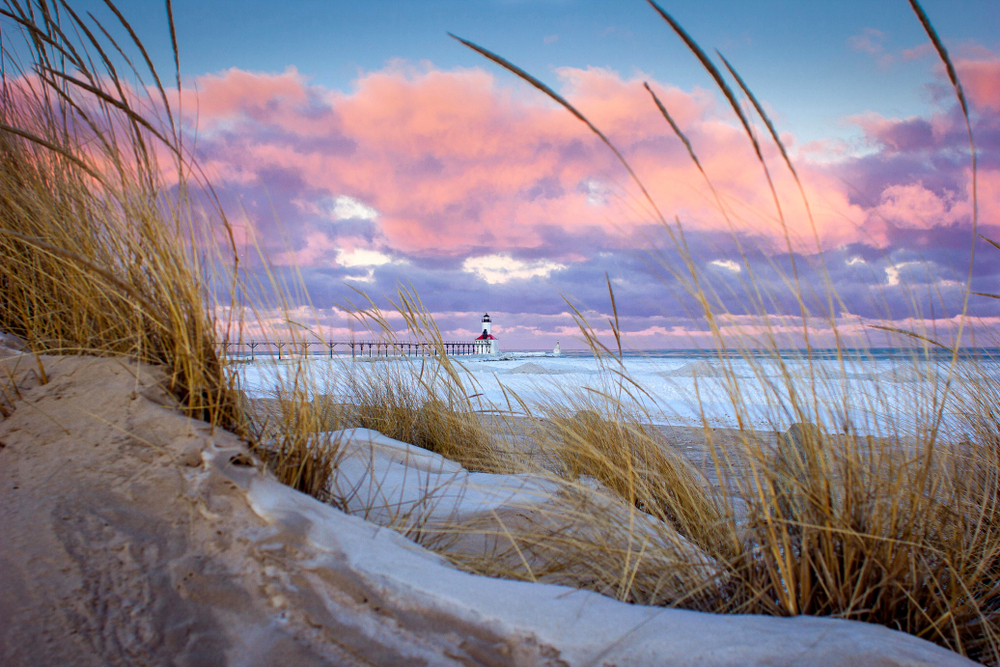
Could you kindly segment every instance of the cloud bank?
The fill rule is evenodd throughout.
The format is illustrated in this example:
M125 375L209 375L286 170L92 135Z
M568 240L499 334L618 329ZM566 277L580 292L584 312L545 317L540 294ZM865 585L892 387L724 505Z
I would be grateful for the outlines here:
M780 214L746 136L711 91L648 81L690 142L715 189L714 194L642 87L646 79L597 68L556 70L556 88L609 136L641 178L660 214L651 206L609 150L578 121L531 89L479 68L442 71L428 63L393 62L381 70L360 75L348 93L315 85L291 68L279 74L231 70L198 78L185 90L188 128L197 131L197 154L217 184L241 202L249 227L279 267L298 266L324 326L332 333L347 330L343 313L331 307L350 295L350 283L377 297L411 284L450 338L474 332L481 312L490 311L506 347L547 347L574 334L565 298L603 322L609 309L605 273L613 283L624 330L636 346L685 346L706 331L695 304L683 291L685 268L658 216L683 227L685 244L723 307L740 316L753 303L751 281L769 295L761 307L786 314L798 312L787 286L796 273L818 309L824 307L823 285L832 285L844 300L835 317L950 322L960 307L972 240L972 181L964 123L940 72L928 71L936 107L927 117L893 118L869 112L846 120L863 131L864 144L832 160L817 158L817 146L798 146L793 135L782 136L795 159L811 209L811 219L776 147L764 146L780 201ZM1000 209L1000 56L980 50L956 64L972 109L978 156L979 233L997 238ZM999 251L983 248L973 271L973 290L1000 292ZM999 315L993 300L977 298L972 305L983 318ZM869 51L879 44L870 33L853 46Z

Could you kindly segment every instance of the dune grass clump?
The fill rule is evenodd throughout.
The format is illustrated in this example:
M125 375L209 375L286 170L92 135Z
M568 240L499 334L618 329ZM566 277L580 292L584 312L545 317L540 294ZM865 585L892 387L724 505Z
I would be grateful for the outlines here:
M240 404L246 431L249 436L251 449L282 483L325 502L330 500L329 488L339 457L339 442L333 433L347 426L341 406L331 401L328 396L314 394L313 389L319 384L310 374L305 362L297 360L285 371L290 377L290 383L282 380L271 398L251 399L241 394Z
M582 476L592 478L612 492L625 503L673 527L697 544L711 544L716 551L726 533L725 524L733 519L725 515L725 506L714 497L716 491L704 476L651 425L650 420L624 412L620 405L608 406L600 402L569 399L561 404L542 407L546 426L537 434L539 447L557 460L557 471L568 479L577 480Z
M500 453L502 445L489 430L464 397L452 393L450 402L447 397L448 391L438 391L439 384L432 382L425 384L420 380L420 372L408 367L402 369L389 367L377 370L360 378L356 375L349 380L346 390L343 420L345 424L375 430L392 438L418 446L456 461L472 471L507 472Z
M10 30L5 30L0 117L0 329L24 338L35 353L121 355L169 367L172 389L187 412L230 429L241 422L230 379L218 354L221 324L214 316L215 299L210 290L211 268L200 260L199 245L209 234L228 234L227 220L215 209L214 230L202 227L190 190L197 189L165 87L138 39L122 45L98 38L107 28L93 19L84 20L65 5L53 2L5 0L0 13ZM135 36L122 14L119 25L108 27ZM168 168L176 172L178 181L168 186L162 174ZM135 67L119 70L122 63L145 63L145 73ZM9 37L20 34L24 44L13 45ZM31 61L26 66L16 57L19 52ZM132 47L131 60L119 48Z
M283 482L320 496L326 490L336 446L308 440L327 415L318 415L300 382L282 397L281 423L256 420L238 388L238 376L222 352L243 323L233 295L269 291L243 282L231 223L186 143L179 112L182 99L179 70L175 72L176 90L167 88L132 26L113 4L107 3L116 19L112 26L79 14L64 2L5 0L0 7L4 39L0 105L0 330L23 338L35 354L83 354L120 357L162 365L170 371L170 388L187 414L241 434ZM282 432L275 448L263 446L265 433ZM273 281L274 300L281 301L282 286ZM267 304L257 303L250 306L254 314ZM180 59L174 39L174 67ZM169 30L175 35L168 2Z
M340 388L344 396L344 424L372 429L395 439L415 445L459 462L469 470L487 472L512 472L519 467L508 439L512 429L502 414L476 400L482 393L473 378L458 360L447 355L439 328L412 290L401 288L396 299L389 301L393 314L401 318L403 330L412 338L425 344L429 354L411 358L402 357L374 368L351 368ZM364 300L360 307L350 302L347 306L372 334L392 344L398 343L396 329L386 312L365 295L361 294ZM482 418L487 412L494 418L488 423Z
M750 119L720 68L664 9L650 0L653 9L694 54L718 86L746 132L775 201L776 217L787 246L789 273L784 282L798 311L804 369L784 362L776 320L788 318L772 308L783 300L762 293L744 253L745 294L739 296L764 341L738 341L722 327L730 315L687 248L680 221L668 222L622 154L586 116L544 83L500 56L466 40L458 40L540 90L580 120L612 150L639 189L643 203L666 231L680 260L664 267L697 305L719 348L718 399L730 408L741 426L735 439L715 436L703 411L705 444L717 482L713 487L653 452L663 450L612 401L601 409L555 410L547 437L567 478L593 477L627 504L671 524L723 568L708 581L700 570L688 570L687 588L699 594L671 603L711 612L833 616L880 624L919 636L991 664L1000 664L997 594L1000 589L1000 537L997 533L997 381L974 366L959 373L960 328L953 342L941 342L924 332L880 327L914 347L913 378L875 378L872 396L857 396L850 384L851 353L836 336L838 373L819 373L809 331L812 319L819 319L838 335L837 311L842 302L828 279L813 298L807 298L780 198ZM731 63L719 54L727 72L765 126L800 193L821 261L822 251L797 172L769 117ZM627 575L637 567L631 551L601 580L580 580L588 588L612 590L623 599L651 599L647 592L621 589L643 583ZM975 153L966 101L948 54L921 7L911 0L912 8L942 60L969 128L975 182ZM649 86L652 101L703 175L724 219L734 225L689 141ZM964 402L968 434L959 442L943 419L945 406ZM915 379L930 390L910 393L908 405L894 399L891 382ZM775 429L790 416L797 426L772 439L749 426L764 421ZM581 334L599 360L615 356L583 325ZM848 417L852 404L885 418L854 425ZM742 378L733 373L730 351L740 352L753 377ZM563 559L588 559L588 546L567 544ZM952 350L942 369L929 352L935 346ZM618 395L631 399L637 389L622 375ZM753 414L750 391L769 405L764 415ZM959 319L964 327L966 301ZM692 399L703 406L704 394ZM771 352L766 364L760 352Z

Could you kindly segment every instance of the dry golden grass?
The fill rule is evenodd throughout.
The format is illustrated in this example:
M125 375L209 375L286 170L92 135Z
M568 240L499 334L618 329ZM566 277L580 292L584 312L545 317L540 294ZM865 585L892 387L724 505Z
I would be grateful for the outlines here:
M21 32L34 60L26 70L6 50L0 117L0 305L0 328L24 338L36 353L123 355L166 365L172 370L172 388L188 411L215 424L233 428L240 422L229 380L217 353L221 325L214 317L214 298L197 250L205 232L196 222L188 188L196 188L159 77L152 68L145 73L156 81L149 98L127 83L136 72L118 72L93 33L102 28L52 4L5 1L3 15ZM169 194L157 156L166 156L182 174L177 197ZM217 216L214 223L225 232L226 218ZM75 45L66 34L84 35Z
M714 552L722 549L732 517L725 514L725 506L714 497L716 491L685 457L673 449L656 429L636 416L627 415L617 405L612 410L593 401L583 402L564 401L561 405L552 405L545 408L547 428L541 429L536 436L538 446L558 461L560 473L570 479L577 479L582 475L595 479L629 505L673 527L696 544L710 546Z
M185 150L164 89L137 39L133 45L153 82L150 98L129 87L112 62L94 24L81 20L60 3L4 1L4 15L25 37L34 62L24 70L7 55L0 120L0 329L22 336L36 353L123 355L167 365L172 371L172 387L189 413L255 438L255 451L284 482L326 501L338 458L334 429L360 425L438 452L475 470L534 472L565 481L541 521L504 526L509 548L496 559L454 558L465 567L493 575L558 581L644 604L671 604L713 612L828 615L876 623L914 634L992 664L1000 664L1000 539L997 522L1000 475L1000 382L983 373L954 374L954 357L946 375L971 389L962 393L969 437L960 443L942 441L940 409L948 391L930 395L915 411L916 429L896 424L870 438L849 427L837 435L812 428L774 448L764 435L743 427L735 439L720 440L704 429L714 482L670 449L641 413L629 412L627 396L639 391L582 319L580 329L618 388L597 401L577 399L530 407L511 393L505 412L492 415L487 429L475 385L457 362L444 355L440 333L414 294L402 291L395 305L410 336L438 347L420 368L356 374L346 389L350 405L323 399L303 360L286 367L271 411L264 419L249 417L232 372L218 352L232 322L218 322L214 313L236 289L239 273L219 252L217 239L233 239L221 207L206 212L193 204L192 189L211 193ZM802 423L824 423L843 413L844 396L822 389L809 355L804 376L783 365L767 401ZM681 266L670 267L696 300L721 347L732 344L720 334L720 307L687 252L681 228L667 222L643 187L642 193L682 254ZM663 10L656 8L717 80L767 168L742 107L712 62ZM545 85L493 53L465 42L563 104L613 149L610 141L577 110ZM768 312L751 279L749 303L756 305L765 339L745 348L779 350ZM726 371L725 396L743 424L752 423L740 379ZM966 102L945 50L918 5L913 7L943 60L963 107ZM370 302L356 311L377 331L392 336L387 319ZM776 140L788 168L793 167L762 109L728 62L724 63ZM797 273L788 279L808 342L809 315ZM533 439L528 451L513 439L515 412ZM167 187L157 156L166 155L180 185ZM659 100L654 100L700 169L694 151ZM835 326L835 293L820 316ZM601 504L584 490L590 479L599 485ZM455 532L498 529L455 525ZM930 362L917 356L914 363L921 372ZM763 378L762 363L747 355Z
M81 17L66 4L39 0L4 0L0 10L6 25L0 111L0 329L25 339L34 353L120 355L167 366L171 372L170 388L191 415L247 436L283 481L303 490L319 492L325 485L333 454L306 442L302 433L316 421L301 380L284 397L282 437L275 452L260 446L260 425L248 419L237 386L237 376L220 354L225 342L241 325L239 312L231 307L234 294L267 292L242 283L232 228L218 199L185 146L170 94L126 18L112 6L120 27L131 37L131 43L113 43L106 28L91 17ZM277 302L282 303L283 286L274 284ZM15 47L10 40L19 34L24 43ZM179 72L175 102L181 97ZM220 322L218 312L230 314Z
M871 438L846 421L848 402L875 408L890 406L878 382L872 396L849 396L844 361L839 375L818 376L810 341L810 319L821 318L836 333L839 299L828 280L815 299L806 299L781 202L751 123L721 71L665 9L649 2L707 70L743 126L774 198L776 215L789 255L788 295L799 309L805 371L796 371L782 361L775 315L767 306L786 300L762 295L744 255L744 300L761 333L761 340L739 342L723 335L720 323L729 315L689 253L680 224L668 223L621 153L579 110L536 78L501 57L465 40L459 41L532 85L566 108L613 150L641 193L641 198L672 240L681 261L665 268L699 305L720 350L747 350L744 359L762 381L768 373L752 350L770 350L781 370L765 384L764 395L774 423L782 413L805 425L775 447L745 425L738 440L720 443L705 431L718 482L713 489L670 460L634 420L624 418L616 402L578 415L557 409L548 437L567 476L587 475L600 481L626 502L673 526L724 568L724 574L706 582L700 570L689 570L688 589L698 594L675 602L690 608L719 612L828 615L876 623L920 636L991 664L1000 664L996 594L1000 588L999 540L995 530L997 461L996 380L974 370L965 374L964 396L976 397L966 411L972 437L964 443L945 442L941 411L954 391L961 329L951 344L942 344L922 332L891 330L927 348L944 345L954 351L943 373L917 347L913 363L917 375L931 378L933 390L915 397L911 412L890 417ZM727 356L720 354L722 397L742 425L755 423L744 382L732 373ZM651 599L649 591L621 590L622 581L634 587L643 583L628 576L634 554L627 552L599 581L583 580L581 585L612 590L625 599ZM967 104L947 53L919 4L910 3L945 65L969 126ZM768 129L797 185L798 175L768 116L731 64L721 59ZM581 335L607 366L614 367L614 355L581 320ZM693 147L654 94L652 99L707 180ZM585 562L590 556L590 545L568 545L563 558ZM617 397L642 391L620 373ZM844 433L830 434L808 424L845 423ZM810 226L815 231L803 189L798 185ZM811 300L822 304L816 313L806 305ZM720 201L720 213L733 225Z
M320 398L312 399L306 391L294 388L278 390L274 398L254 400L243 398L240 404L248 433L252 436L252 449L281 482L295 489L324 501L330 500L329 484L338 460L338 443L331 433L345 427L342 408ZM300 379L304 374L301 368L291 372Z
M360 378L354 375L348 384L342 418L344 425L373 429L392 438L418 446L456 461L472 471L507 472L511 470L510 463L503 454L506 446L493 430L487 428L467 401L446 401L439 397L448 391L439 391L436 383L422 384L418 374L404 362L404 368L381 368Z
M400 359L396 364L381 364L371 369L355 369L347 374L348 380L341 389L346 398L344 422L349 425L374 429L390 437L419 446L457 461L470 470L490 472L513 472L519 465L507 437L511 429L503 424L504 415L497 415L488 429L480 418L483 408L475 399L481 394L475 381L458 360L447 355L437 325L412 291L401 287L395 301L390 300L395 312L403 318L403 326L411 337L430 346L434 354L413 359ZM383 311L366 295L358 293L363 300L361 305L347 304L372 334L392 343L397 342L395 331Z

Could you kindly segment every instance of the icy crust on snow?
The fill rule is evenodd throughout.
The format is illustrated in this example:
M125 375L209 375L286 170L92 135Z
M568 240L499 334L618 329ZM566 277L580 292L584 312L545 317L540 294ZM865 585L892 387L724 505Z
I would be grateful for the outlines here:
M554 483L536 475L501 475L468 472L459 464L427 450L389 438L373 430L357 428L334 432L330 438L338 444L340 458L330 490L347 511L362 515L370 521L399 529L464 520L489 514L507 506L529 506L543 501L559 490Z
M637 575L654 577L659 581L657 601L666 604L683 596L685 583L693 572L707 581L721 576L718 564L670 526L623 503L595 479L571 483L547 474L497 474L468 471L446 458L366 429L350 429L327 434L338 446L338 464L329 488L334 503L349 513L415 538L422 544L458 557L489 563L490 570L516 572L527 578L559 583L587 580L591 564L564 558L560 545L567 540L594 544L611 551L643 550L645 557L636 566Z
M504 651L532 650L531 661L496 653L497 664L606 665L693 665L739 666L800 664L857 667L861 665L953 666L974 664L963 657L913 637L878 626L849 621L808 617L784 618L711 614L625 604L597 594L555 585L491 579L462 572L393 531L385 529L321 503L265 477L254 476L246 493L252 509L276 530L268 539L299 544L302 565L317 573L327 569L377 599L381 613L396 616L411 624L418 615L429 633L447 632L449 628L464 627L473 633L503 638Z

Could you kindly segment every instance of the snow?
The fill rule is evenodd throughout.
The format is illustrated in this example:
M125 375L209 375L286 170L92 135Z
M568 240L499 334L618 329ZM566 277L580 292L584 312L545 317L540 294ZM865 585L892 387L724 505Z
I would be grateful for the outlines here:
M842 368L836 360L819 360L810 365L797 358L780 362L770 359L721 361L716 358L625 356L621 367L645 392L630 391L637 398L633 407L642 410L651 422L685 425L703 425L734 428L741 424L733 405L736 396L744 426L769 430L784 430L794 422L815 421L834 431L849 422L858 433L884 433L889 427L913 428L922 406L942 394L947 367L918 374L907 361L896 358L845 362ZM481 409L508 409L507 397L512 391L530 404L564 403L603 392L618 395L613 379L592 357L564 352L557 356L550 353L506 353L500 358L458 357L454 360L466 369ZM347 378L379 373L388 368L419 373L423 360L398 358L361 364L342 359L316 358L306 364L328 387L319 391L336 394L338 385ZM267 395L291 365L260 361L242 366L244 388L252 395ZM786 376L794 377L797 396L819 396L820 414L804 415L791 408ZM962 395L961 383L951 382L951 401L945 410L946 424L960 428L956 398ZM1000 363L985 360L973 368L964 362L961 368L1000 377Z
M706 361L694 361L672 370L661 373L662 377L725 377L725 371L720 367L712 364Z
M246 492L252 509L274 529L263 541L296 545L295 555L311 575L324 581L348 581L354 596L377 600L379 612L419 629L424 639L461 634L465 651L481 642L483 655L522 656L513 662L529 664L742 665L808 664L853 667L865 664L940 666L973 664L967 659L917 638L876 625L827 618L720 615L627 604L602 595L552 583L495 579L465 573L421 546L440 526L478 525L479 534L460 535L450 543L433 545L449 554L490 557L503 547L503 524L520 518L541 523L552 518L554 504L581 493L599 510L621 508L625 525L636 525L632 538L622 530L621 538L671 541L695 560L699 552L663 524L615 501L596 479L574 485L541 475L499 475L469 472L452 461L366 429L349 429L322 435L340 444L340 457L331 487L336 507L326 505L262 476L252 477ZM524 362L516 360L468 366L482 382ZM547 368L576 375L578 383L594 371L580 360L569 358L570 363ZM392 640L381 625L369 625L373 644L386 645ZM526 554L527 567L536 567L539 554ZM536 359L537 364L552 364L551 358ZM702 568L714 565L703 555Z
M547 558L552 546L538 543L535 537L549 533L594 540L594 516L600 516L599 525L612 527L599 541L606 547L628 550L631 544L648 546L647 566L666 570L699 568L707 579L717 573L717 564L668 525L621 502L595 478L573 483L546 474L496 474L471 472L438 455L389 438L369 429L348 429L327 434L327 438L339 446L338 462L329 490L335 504L351 514L410 535L435 548L468 557L485 558L533 576L533 571L550 570ZM513 535L523 528L529 532L528 544L512 549ZM680 590L663 585L663 601L677 598ZM569 576L568 568L560 576Z
M502 372L506 374L547 375L551 375L560 373L560 371L546 367L540 364L532 362L529 362Z
M261 537L262 542L296 544L296 556L304 569L326 581L349 581L354 594L377 599L380 612L421 628L422 637L452 636L459 628L464 637L463 649L484 641L483 649L490 656L512 651L533 664L740 665L808 664L852 667L863 664L942 666L974 664L964 658L917 638L874 625L842 620L806 617L786 618L710 614L626 604L598 594L555 585L495 579L469 574L450 567L442 557L432 554L397 533L319 502L263 476L251 477L246 495L253 511L272 527L272 533ZM367 625L373 645L387 645L393 639L381 625ZM335 616L334 604L328 597L317 597L316 604L328 604Z
M537 475L498 475L486 473L470 473L460 465L439 455L387 437L369 429L348 429L331 434L331 441L339 443L341 460L338 464L331 490L348 512L365 516L370 521L401 530L442 526L489 516L506 507L529 507L545 501L558 491L556 482Z

